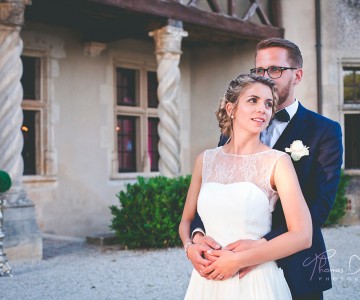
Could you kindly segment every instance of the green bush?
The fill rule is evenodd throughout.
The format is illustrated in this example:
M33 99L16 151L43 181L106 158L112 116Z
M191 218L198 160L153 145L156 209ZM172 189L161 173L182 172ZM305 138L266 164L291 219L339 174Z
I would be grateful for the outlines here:
M114 205L110 207L113 218L110 226L115 232L120 241L120 243L129 249L140 248L160 248L178 246L182 245L178 233L178 227L180 222L188 188L190 183L191 175L171 179L162 176L146 179L138 176L136 184L128 184L125 191L121 191L117 196L120 203L120 208Z
M350 176L344 174L342 170L341 172L340 181L333 208L332 209L330 213L328 218L324 224L324 226L330 226L336 224L345 214L346 207L347 203L347 199L345 195L346 191L346 187L348 186L350 180Z

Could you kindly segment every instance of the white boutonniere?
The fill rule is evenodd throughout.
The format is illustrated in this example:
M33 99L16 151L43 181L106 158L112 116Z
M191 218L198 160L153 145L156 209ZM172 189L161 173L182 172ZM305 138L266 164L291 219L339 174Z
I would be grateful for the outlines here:
M304 156L310 155L309 154L309 147L305 146L301 140L295 140L290 146L290 148L285 148L285 151L291 154L291 158L295 161L301 160L300 159Z

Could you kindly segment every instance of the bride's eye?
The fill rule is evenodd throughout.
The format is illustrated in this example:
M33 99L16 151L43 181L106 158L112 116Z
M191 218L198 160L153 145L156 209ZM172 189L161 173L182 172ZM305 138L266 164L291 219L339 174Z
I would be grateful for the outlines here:
M273 103L270 101L269 100L266 104L266 105L268 108L272 108L273 107Z
M248 101L252 103L256 103L257 101L257 99L255 98L249 98L249 100Z

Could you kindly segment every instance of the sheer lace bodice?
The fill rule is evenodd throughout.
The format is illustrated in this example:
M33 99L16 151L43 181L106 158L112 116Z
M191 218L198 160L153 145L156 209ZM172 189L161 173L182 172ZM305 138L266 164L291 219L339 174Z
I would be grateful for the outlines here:
M203 179L197 203L197 210L203 222L206 233L217 241L222 247L241 239L249 239L256 240L260 239L271 230L272 211L278 197L277 193L271 188L270 179L277 160L286 153L275 150L270 150L250 155L237 156L224 153L223 148L220 147L205 151L203 158ZM257 299L286 300L291 299L291 294L281 270L277 268L274 261L259 265L241 280L237 276L221 281L208 280L200 276L198 272L194 269L185 298L187 300L210 300Z
M223 147L217 147L217 148L206 150L204 154L203 162L202 185L209 182L221 183L222 184L229 184L241 182L251 182L261 189L269 200L270 210L273 211L276 202L278 198L277 192L273 190L270 183L270 179L276 162L281 156L286 154L283 152L272 149L254 154L246 155L240 155L228 154L224 152Z

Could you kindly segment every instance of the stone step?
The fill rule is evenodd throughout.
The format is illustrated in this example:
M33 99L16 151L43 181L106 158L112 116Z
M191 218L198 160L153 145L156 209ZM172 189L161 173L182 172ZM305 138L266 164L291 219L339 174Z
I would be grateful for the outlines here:
M86 241L88 244L100 246L121 246L121 244L115 234L116 233L103 233L92 235L90 235L86 237Z

